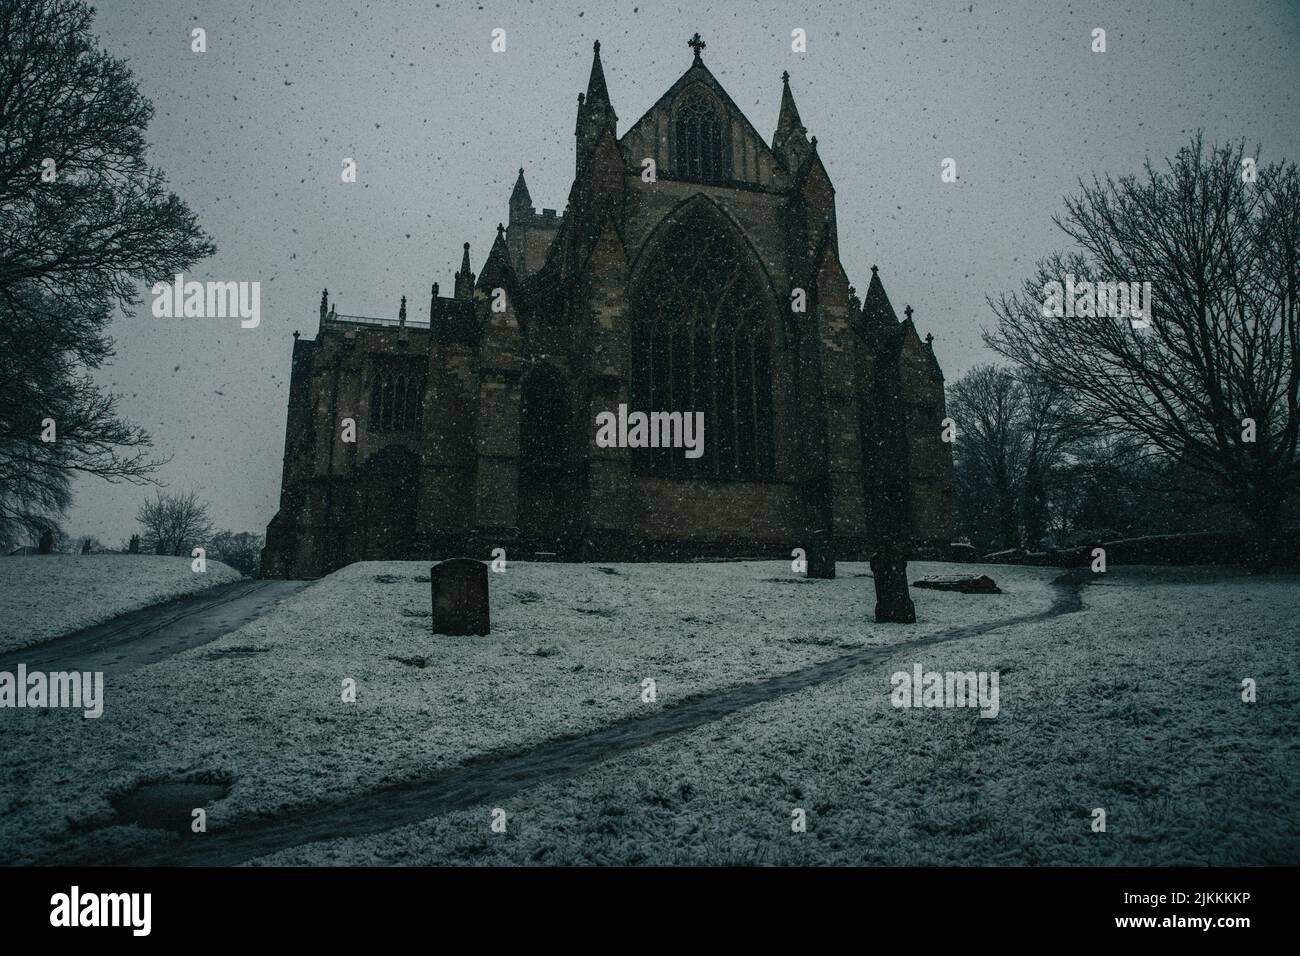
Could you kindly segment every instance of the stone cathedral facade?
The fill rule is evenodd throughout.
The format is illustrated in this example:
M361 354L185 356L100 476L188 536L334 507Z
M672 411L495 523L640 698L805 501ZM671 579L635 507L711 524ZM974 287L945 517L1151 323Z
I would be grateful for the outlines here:
M510 556L594 560L783 556L816 540L842 558L865 558L887 529L902 529L914 554L932 551L950 540L952 502L951 446L943 442L944 382L929 340L894 312L875 265L860 299L839 257L835 187L800 119L786 75L774 136L765 142L706 66L697 34L692 64L654 105L621 133L596 46L586 93L577 98L575 174L564 211L535 210L521 169L508 203L509 214L476 277L467 245L449 297L433 285L428 325L390 319L337 315L323 295L315 340L295 336L280 509L268 527L262 568L268 576L310 578L362 559L487 558L499 546ZM704 453L689 459L677 448L604 447L595 440L597 416L623 406L634 411L704 413Z

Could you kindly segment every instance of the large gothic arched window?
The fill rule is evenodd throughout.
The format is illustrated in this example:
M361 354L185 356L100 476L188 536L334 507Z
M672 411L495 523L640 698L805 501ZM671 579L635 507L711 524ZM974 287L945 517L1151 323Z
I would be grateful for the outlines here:
M703 182L717 182L725 179L723 159L722 126L717 108L711 99L701 92L688 93L677 109L675 123L675 175L681 179Z
M633 455L641 471L663 476L730 479L757 479L771 476L774 459L771 343L761 283L717 215L699 207L679 217L657 245L657 255L639 279L634 297L635 315L632 348L632 411L703 412L705 425L704 456L687 460L681 448L638 449Z

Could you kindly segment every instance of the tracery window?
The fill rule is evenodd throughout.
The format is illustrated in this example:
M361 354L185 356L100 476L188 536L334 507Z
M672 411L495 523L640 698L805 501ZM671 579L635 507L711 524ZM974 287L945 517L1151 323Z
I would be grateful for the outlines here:
M689 93L677 110L675 122L675 173L678 178L703 182L717 182L727 178L724 174L722 128L718 110L712 100L701 92Z
M375 370L372 380L369 427L376 432L405 431L417 429L420 423L424 377L415 370L380 366Z
M681 449L638 449L633 456L640 471L660 476L738 480L763 478L772 475L774 454L770 329L763 304L761 280L751 270L717 217L700 208L683 216L659 244L657 258L647 268L634 295L631 409L643 411L704 412L705 428L704 453L699 459L686 459Z

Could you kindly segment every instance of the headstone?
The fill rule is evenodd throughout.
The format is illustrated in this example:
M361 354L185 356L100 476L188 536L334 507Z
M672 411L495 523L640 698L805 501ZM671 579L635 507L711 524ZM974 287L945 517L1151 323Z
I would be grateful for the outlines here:
M465 558L453 558L432 566L430 574L432 597L432 630L433 634L458 635L485 635L490 633L488 566L483 562Z
M930 576L914 582L912 586L918 588L960 592L970 594L998 594L1002 593L993 580L985 575L948 575L946 576Z
M909 594L906 576L906 560L901 548L883 548L872 555L870 562L873 574L876 594L875 619L878 623L915 623L915 610Z
M825 528L813 531L810 545L807 550L807 578L834 579L836 572L836 566L833 545L833 538L831 532Z

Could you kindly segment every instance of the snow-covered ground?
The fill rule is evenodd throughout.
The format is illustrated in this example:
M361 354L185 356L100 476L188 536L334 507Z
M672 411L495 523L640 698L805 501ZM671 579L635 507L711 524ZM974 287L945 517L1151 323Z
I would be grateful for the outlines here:
M574 779L533 789L505 802L507 833L491 832L491 806L446 815L376 836L313 845L262 857L258 864L914 864L1239 865L1300 863L1300 689L1300 624L1296 616L1297 574L1251 577L1220 569L1114 568L1087 580L1084 611L898 656L883 667L740 712L717 723L616 759ZM890 706L890 675L919 661L928 670L999 670L1000 714L983 720L972 710L905 710ZM1245 677L1257 682L1257 703L1241 699ZM806 811L807 832L791 831L794 808ZM1092 831L1096 808L1106 811L1106 832ZM1005 587L1011 568L987 569ZM978 606L950 594L954 607Z
M493 634L452 638L430 634L428 564L366 561L338 571L225 638L107 682L103 718L88 721L69 711L2 711L7 756L0 768L0 846L34 858L45 852L42 838L66 838L70 822L94 826L112 819L110 797L156 779L232 781L229 796L208 811L211 827L357 794L388 783L422 778L481 754L519 749L729 685L745 683L833 658L850 649L912 640L948 627L1043 610L1052 602L1054 569L998 568L994 572L1006 593L987 597L914 590L920 624L910 626L872 624L874 589L866 564L841 563L837 580L797 578L783 562L587 565L512 562L502 574L490 574ZM356 680L357 702L344 703L341 691L344 678ZM642 681L656 681L657 704L642 703ZM952 568L918 563L910 569L912 578Z
M205 573L194 573L189 558L146 555L53 555L0 557L0 652L12 651L82 629L130 611L239 579L240 573L219 562L207 561Z
M866 646L899 647L889 663L782 697L506 800L507 834L490 832L490 807L446 813L382 835L317 844L264 857L261 863L968 863L1300 863L1300 727L1298 575L1252 577L1227 570L1118 568L1087 578L1083 611L919 649L904 646L939 630L1044 611L1052 604L1054 569L914 564L908 578L954 570L989 573L1007 593L975 596L914 589L918 626L871 624L873 589L866 565L842 563L834 581L796 579L782 562L607 566L512 563L504 574L489 574L494 633L479 638L430 635L428 565L386 562L350 565L221 640L110 681L99 721L64 711L2 711L6 761L0 762L0 847L12 862L44 858L76 829L81 842L119 850L146 836L133 827L111 826L111 797L152 781L217 781L232 786L207 812L212 830L434 775L478 755L515 751L725 687L799 669ZM974 710L896 709L890 705L890 675L918 663L928 670L998 671L1000 714L984 720ZM807 833L790 832L793 809L807 811ZM1242 702L1242 679L1258 683L1258 703ZM656 680L658 704L640 700L645 678ZM357 703L342 701L343 679L356 680ZM1094 807L1107 813L1107 832L1092 832Z

